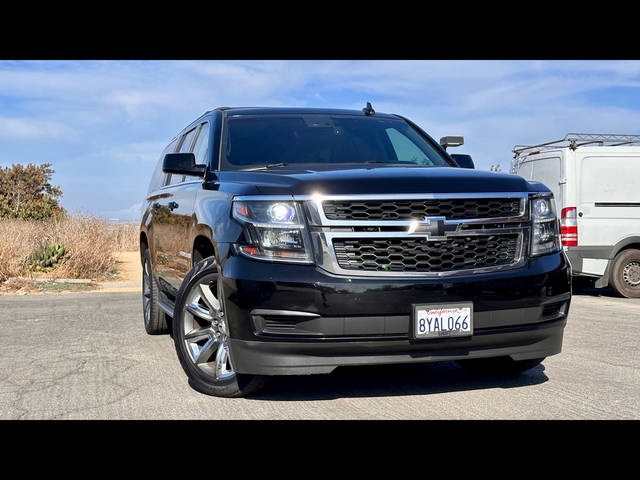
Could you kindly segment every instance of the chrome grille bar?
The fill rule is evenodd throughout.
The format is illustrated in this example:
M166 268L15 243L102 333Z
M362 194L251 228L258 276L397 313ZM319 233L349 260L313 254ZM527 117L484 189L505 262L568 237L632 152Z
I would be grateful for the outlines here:
M352 195L329 195L293 196L294 200L301 201L305 203L316 263L322 268L336 275L390 277L439 277L489 272L518 267L524 263L530 233L529 222L528 199L529 194L515 192L487 192L489 193L415 194ZM394 239L423 239L427 242L443 241L448 238L461 237L499 235L518 234L517 245L512 262L478 268L441 271L392 271L345 269L340 266L334 248L334 239ZM451 219L440 217L406 220L333 220L326 217L322 203L329 200L353 201L374 200L469 199L475 198L514 198L520 200L520 208L516 216L460 219ZM426 228L427 232L416 229L416 225ZM439 232L443 225L448 225L444 232ZM357 231L364 229L373 231Z
M367 195L328 195L294 196L295 200L304 201L313 208L308 208L310 225L322 226L409 226L413 220L334 220L327 218L322 204L326 201L337 200L341 201L392 200L430 200L437 199L446 200L450 199L499 198L509 198L520 199L520 210L516 216L455 219L447 219L447 223L500 223L525 221L527 213L527 194L514 192L492 192L490 193L480 193L462 194L458 193L436 194L399 194Z

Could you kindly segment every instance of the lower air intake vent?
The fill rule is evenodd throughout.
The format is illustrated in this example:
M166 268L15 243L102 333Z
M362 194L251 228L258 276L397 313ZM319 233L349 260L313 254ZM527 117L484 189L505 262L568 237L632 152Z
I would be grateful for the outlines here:
M283 317L269 316L271 317L264 317L264 328L273 331L290 331L296 329L296 325L299 319L294 319Z

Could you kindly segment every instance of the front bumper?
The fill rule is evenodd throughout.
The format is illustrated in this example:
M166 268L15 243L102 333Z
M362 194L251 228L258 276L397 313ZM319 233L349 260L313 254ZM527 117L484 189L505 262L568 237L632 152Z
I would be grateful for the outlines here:
M223 295L229 329L231 358L236 372L269 375L328 373L340 365L355 365L439 361L509 355L516 360L546 357L560 352L571 296L568 260L560 253L526 260L524 267L506 271L442 279L346 277L328 274L315 266L264 263L235 256L227 257L222 269ZM474 333L472 337L449 338L413 341L408 337L412 303L472 301L474 306Z

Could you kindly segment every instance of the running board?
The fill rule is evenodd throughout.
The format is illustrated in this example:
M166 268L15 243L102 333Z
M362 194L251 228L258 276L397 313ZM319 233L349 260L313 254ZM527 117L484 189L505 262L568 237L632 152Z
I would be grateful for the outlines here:
M169 307L168 305L164 303L160 300L157 300L157 304L160 309L162 310L168 315L173 318L173 308Z

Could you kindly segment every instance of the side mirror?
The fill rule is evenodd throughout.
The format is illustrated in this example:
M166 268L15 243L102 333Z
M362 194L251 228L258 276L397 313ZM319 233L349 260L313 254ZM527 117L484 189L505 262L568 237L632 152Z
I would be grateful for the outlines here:
M461 168L468 168L473 169L475 168L474 163L470 155L464 154L452 154L450 155Z
M455 147L460 146L464 144L464 138L461 136L445 136L440 139L440 145L445 149L448 147Z
M164 155L163 164L163 172L172 174L196 176L202 177L205 175L206 167L205 165L195 165L195 155L192 153L168 153Z

